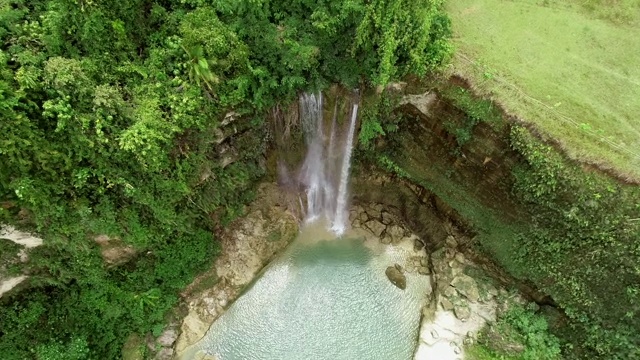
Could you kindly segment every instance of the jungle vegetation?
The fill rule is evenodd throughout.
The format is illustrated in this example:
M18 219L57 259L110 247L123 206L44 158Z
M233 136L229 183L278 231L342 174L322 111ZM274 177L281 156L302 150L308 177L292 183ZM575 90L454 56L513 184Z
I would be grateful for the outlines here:
M347 87L382 88L391 81L441 72L452 56L451 25L442 0L0 0L0 222L35 232L46 240L44 245L31 251L28 263L6 267L9 273L29 273L28 289L0 300L0 359L117 359L127 336L161 331L167 314L179 301L179 292L216 257L215 231L243 213L243 205L252 200L254 185L265 176L264 154L274 138L267 120L270 109L293 102L299 92L322 89L335 82ZM391 101L383 96L378 103L362 110L359 140L360 161L379 163L381 167L432 190L467 218L478 230L478 245L514 276L530 280L556 300L569 322L550 338L546 326L528 310L512 313L502 323L518 341L529 344L527 358L554 358L562 348L562 357L624 359L640 356L638 267L640 252L638 189L576 165L521 127L511 127L504 137L520 162L510 170L510 195L528 213L525 224L510 224L474 201L473 193L447 179L447 168L436 178L423 175L425 164L415 164L397 148L382 150L374 145L382 135L389 145L400 144L411 120L394 118ZM593 11L602 7L601 1L578 2L516 0L505 4L490 0L448 1L458 48L452 65L485 91L492 91L500 104L532 121L565 145L572 159L602 159L633 179L638 161L601 145L621 138L629 147L638 141L636 124L628 120L637 101L635 93L637 37L618 36L637 25L637 0L624 0L625 18ZM508 127L492 102L480 101L461 90L449 93L437 90L466 116L464 125L451 129L460 149L475 143L473 128L483 122ZM103 234L135 249L134 258L116 267L105 263L95 238ZM533 99L543 99L544 111L519 101L528 97L494 84L501 79L514 80ZM523 31L516 28L533 16L541 23L562 17L578 20ZM568 56L558 50L558 42L585 37L592 39L588 47L567 48ZM580 121L577 127L561 128L556 118L566 113ZM221 161L218 141L236 151L233 162ZM219 138L230 113L239 133ZM10 262L16 247L1 244L0 261ZM508 358L494 349L478 349L485 358ZM546 30L552 35L535 35L536 42L509 40ZM524 46L541 50L527 58L513 52ZM629 44L609 51L610 38ZM605 70L592 64L606 58L613 65ZM615 96L599 96L603 81ZM584 60L580 66L565 60L575 55ZM537 59L535 66L523 66L521 59ZM461 54L476 63L462 66ZM564 87L554 86L561 71Z
M17 271L30 274L29 289L1 301L0 308L0 358L5 359L118 359L125 339L132 333L145 334L162 328L164 316L178 301L178 292L212 261L217 251L213 230L241 214L243 204L251 200L253 186L266 172L260 161L271 137L264 116L271 106L292 101L300 91L321 89L331 83L375 87L411 74L423 76L439 68L451 56L449 21L439 0L218 0L0 0L0 222L33 231L46 240ZM239 153L232 164L221 164L213 148L217 130L229 112L235 111L244 130L241 137L227 139ZM104 234L136 249L136 257L122 266L107 266L94 239Z

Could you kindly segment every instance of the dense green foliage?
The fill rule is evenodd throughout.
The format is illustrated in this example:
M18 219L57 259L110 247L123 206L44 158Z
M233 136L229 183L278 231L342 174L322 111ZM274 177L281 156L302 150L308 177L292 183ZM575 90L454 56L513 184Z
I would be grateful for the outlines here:
M394 102L394 99L386 94L382 96L374 96L365 99L365 103L359 116L361 125L358 135L358 147L357 151L364 151L370 155L373 153L375 140L385 136L389 133L397 131L398 127L393 121L392 111Z
M364 18L359 25L356 34L356 40L353 52L357 54L362 63L359 67L377 85L385 85L394 78L401 77L411 74L424 76L428 71L437 69L450 51L451 47L447 40L450 30L450 23L448 17L439 10L444 0L425 1L403 0L390 1L384 0L373 0L366 2L366 9ZM425 21L415 21L416 17Z
M560 359L560 343L557 337L551 334L546 319L531 309L518 304L513 304L506 313L499 317L498 321L479 334L478 344L470 348L467 357L471 360L555 360Z
M45 244L32 252L25 270L31 274L30 290L4 300L0 309L0 352L2 359L43 359L118 358L125 338L133 332L144 333L162 323L165 313L178 301L178 291L210 262L217 249L212 237L213 230L241 213L242 205L251 199L253 185L265 172L261 159L270 139L264 114L270 106L293 99L299 91L338 82L351 86L382 84L408 74L423 75L446 61L451 51L446 39L450 26L437 1L291 0L168 1L158 0L107 1L75 0L5 0L0 2L0 163L0 221L32 229L45 238ZM106 267L94 238L102 233L137 250L136 257L123 266ZM225 128L225 113L235 111L231 134ZM222 148L235 156L229 161L221 155Z
M474 127L481 122L487 123L495 127L500 127L503 118L490 100L477 99L466 89L461 87L453 86L440 89L442 96L448 99L454 107L464 112L463 122L455 123L451 121L445 121L444 125L448 132L453 133L460 148L470 141L473 133Z
M570 317L580 324L583 331L577 333L581 342L599 356L622 359L640 357L640 323L637 318L640 314L640 226L638 222L640 191L637 187L624 186L600 175L585 173L582 169L565 165L562 158L549 146L536 141L525 129L514 127L511 133L511 143L513 148L524 157L526 163L514 170L514 193L530 207L533 217L530 231L521 235L519 260L529 268L529 276L558 301Z

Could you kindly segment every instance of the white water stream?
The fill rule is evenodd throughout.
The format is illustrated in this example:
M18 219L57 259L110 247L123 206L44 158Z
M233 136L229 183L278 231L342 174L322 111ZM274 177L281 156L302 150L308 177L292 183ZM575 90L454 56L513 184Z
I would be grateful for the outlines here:
M323 114L323 94L304 94L300 96L300 113L308 148L307 154L300 175L300 182L304 185L307 199L306 216L306 222L313 222L324 216L330 225L331 230L338 235L342 235L347 230L348 218L348 187L350 164L358 112L358 103L353 103L346 137L340 142L337 138L338 125L336 120L337 116L337 106L335 106L328 143L325 137ZM338 158L338 153L341 158L340 172L335 171ZM343 146L342 151L336 151L339 146Z

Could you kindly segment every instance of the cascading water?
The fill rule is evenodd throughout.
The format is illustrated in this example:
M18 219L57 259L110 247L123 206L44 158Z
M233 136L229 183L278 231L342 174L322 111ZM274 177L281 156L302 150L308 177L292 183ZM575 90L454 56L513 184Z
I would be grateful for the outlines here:
M336 151L336 147L340 145L336 140L337 132L337 104L334 110L328 145L325 136L323 117L323 99L322 94L305 94L300 96L300 113L308 149L300 175L300 180L305 188L307 202L306 215L306 222L317 221L322 214L330 224L331 230L340 236L346 231L348 220L348 183L353 140L358 111L357 103L352 106L351 117L342 152ZM335 170L339 155L342 159L339 174Z
M300 98L300 113L307 143L308 149L301 173L301 181L305 188L307 200L307 208L306 217L307 221L314 221L320 216L321 210L325 208L324 205L326 198L325 192L330 184L325 177L323 156L324 148L324 136L322 116L322 94L303 94Z
M358 104L354 104L353 107L351 119L348 132L341 170L339 187L335 215L332 225L332 230L338 234L343 234L346 229L346 225L348 221L347 208L347 188L349 175L351 155L353 144L353 140L358 109Z

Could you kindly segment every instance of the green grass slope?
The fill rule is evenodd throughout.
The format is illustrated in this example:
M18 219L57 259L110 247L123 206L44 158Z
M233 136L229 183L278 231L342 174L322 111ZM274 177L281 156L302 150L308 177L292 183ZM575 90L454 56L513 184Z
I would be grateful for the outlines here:
M481 93L491 96L509 112L528 122L536 124L542 131L558 141L570 157L607 169L630 181L640 182L640 0L511 0L450 0L446 5L452 20L457 54L453 63L453 72L470 80Z

